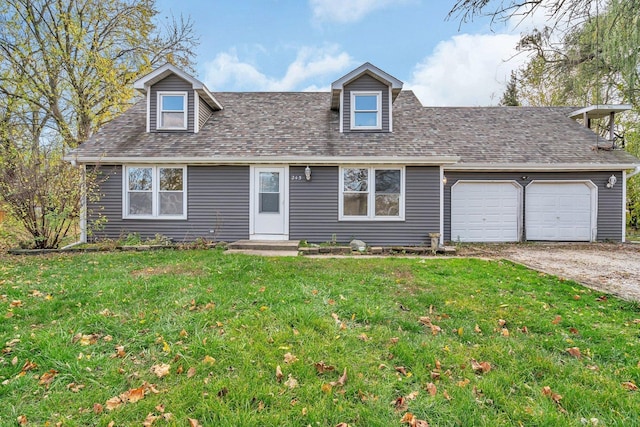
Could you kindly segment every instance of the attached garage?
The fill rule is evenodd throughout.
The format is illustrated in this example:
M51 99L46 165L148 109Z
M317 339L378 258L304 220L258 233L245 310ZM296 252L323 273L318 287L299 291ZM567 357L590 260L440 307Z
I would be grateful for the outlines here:
M552 241L595 241L597 228L597 187L590 181L565 182L551 181L532 181L525 189L525 232L527 240Z
M522 195L522 187L515 181L461 181L456 182L451 189L451 240L463 242L512 242L520 240Z

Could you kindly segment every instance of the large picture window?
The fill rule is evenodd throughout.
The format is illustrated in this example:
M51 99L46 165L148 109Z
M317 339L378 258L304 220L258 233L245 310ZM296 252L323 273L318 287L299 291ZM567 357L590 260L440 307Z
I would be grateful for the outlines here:
M351 130L378 130L382 129L382 96L381 92L367 92L351 91Z
M347 220L390 220L404 219L404 168L378 167L345 167L341 169L340 184L340 219Z
M185 188L186 168L182 166L127 166L125 170L125 188L123 212L125 218L149 218L186 219L186 192Z
M182 130L187 129L187 92L158 92L158 101L157 106L158 112L157 125L158 129L173 130Z

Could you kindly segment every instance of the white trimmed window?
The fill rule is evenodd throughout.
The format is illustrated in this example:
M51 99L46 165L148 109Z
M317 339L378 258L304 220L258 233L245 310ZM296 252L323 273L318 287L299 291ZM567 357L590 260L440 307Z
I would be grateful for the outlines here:
M158 113L157 120L157 128L164 130L187 130L187 101L188 97L187 92L158 92L157 109Z
M340 186L339 215L341 220L404 220L404 168L384 167L342 167L340 171Z
M365 92L361 91L351 91L351 130L378 130L382 129L382 92L378 91Z
M150 219L154 218L165 219L186 219L186 167L182 166L126 166L124 173L124 196L123 217L128 218Z

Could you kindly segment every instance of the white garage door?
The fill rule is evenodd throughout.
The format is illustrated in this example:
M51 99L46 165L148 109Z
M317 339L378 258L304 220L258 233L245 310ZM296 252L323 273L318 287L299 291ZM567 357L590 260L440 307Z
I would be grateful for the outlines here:
M507 242L520 240L519 226L522 186L512 181L499 181L483 182L459 181L451 188L451 240L465 242Z
M590 182L573 182L569 183L547 182L534 182L526 186L525 215L526 240L558 241L591 241L595 230L595 186Z

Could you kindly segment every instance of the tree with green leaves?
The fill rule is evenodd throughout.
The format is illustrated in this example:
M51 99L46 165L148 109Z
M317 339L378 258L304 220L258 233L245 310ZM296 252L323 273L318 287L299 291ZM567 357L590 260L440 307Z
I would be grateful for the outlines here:
M511 71L510 79L503 94L501 99L499 105L504 106L520 106L518 90L517 74L515 71Z
M158 23L154 0L4 0L0 5L0 145L0 198L11 215L22 224L32 238L31 246L39 248L57 247L80 215L83 183L82 171L61 160L65 149L77 147L104 124L128 108L134 98L132 83L158 65L168 61L189 69L198 40L193 34L191 21L180 18Z

